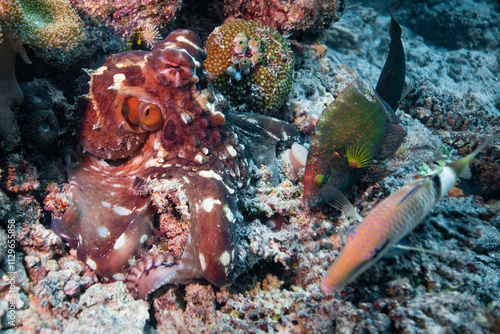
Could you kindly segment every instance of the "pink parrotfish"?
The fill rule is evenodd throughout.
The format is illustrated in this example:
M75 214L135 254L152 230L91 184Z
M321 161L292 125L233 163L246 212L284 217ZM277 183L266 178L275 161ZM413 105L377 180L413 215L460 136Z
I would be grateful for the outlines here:
M402 29L392 17L390 27L391 42L389 54L379 79L375 92L370 89L359 80L352 83L325 109L318 120L314 138L309 151L305 169L303 202L307 208L312 208L325 203L335 201L335 193L339 191L343 192L359 182L375 182L392 173L383 169L375 164L392 156L398 149L404 137L404 129L399 125L400 121L394 111L397 107L401 98L405 84L405 54L401 39Z
M404 237L414 229L434 208L443 197L453 186L459 178L471 178L469 163L477 154L493 141L499 137L500 131L498 131L470 154L465 157L441 167L422 178L416 180L402 187L375 207L364 219L360 224L347 238L346 243L340 255L329 269L322 281L322 291L331 292L338 289L351 282L379 260ZM352 213L354 209L344 197L346 209Z

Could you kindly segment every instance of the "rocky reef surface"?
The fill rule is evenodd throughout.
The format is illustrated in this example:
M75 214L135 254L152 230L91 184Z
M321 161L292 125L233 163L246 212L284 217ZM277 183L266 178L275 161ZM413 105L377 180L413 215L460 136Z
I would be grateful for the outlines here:
M166 286L155 292L148 301L134 300L122 282L104 283L49 229L50 219L43 206L51 205L51 211L64 210L69 203L65 193L64 148L70 142L75 109L57 86L42 78L21 87L40 86L51 95L50 108L59 121L60 140L48 150L37 149L38 141L25 140L21 150L1 157L0 228L0 329L6 333L200 333L385 333L390 332L413 333L500 333L500 143L485 149L472 164L473 179L461 182L408 237L406 243L414 247L439 251L441 255L412 251L401 253L381 261L353 282L334 294L324 294L320 288L321 279L342 248L342 238L354 223L328 205L307 212L301 204L302 185L300 173L291 166L288 151L279 151L278 186L269 169L252 170L250 182L238 204L245 220L236 230L250 270L242 274L231 287L221 288L202 282L181 286ZM383 165L395 173L377 184L361 184L347 194L363 217L379 202L420 173L437 168L436 161L452 161L471 152L476 142L484 140L500 127L500 65L497 50L500 37L500 7L492 2L471 0L443 2L399 1L392 11L403 27L403 43L406 49L408 90L398 112L406 133L401 149ZM282 118L294 124L302 132L306 148L312 139L315 123L323 109L350 83L358 77L374 87L385 60L389 43L387 1L350 3L340 20L328 29L312 35L289 36L297 62L292 91L282 111ZM31 115L21 110L20 125Z

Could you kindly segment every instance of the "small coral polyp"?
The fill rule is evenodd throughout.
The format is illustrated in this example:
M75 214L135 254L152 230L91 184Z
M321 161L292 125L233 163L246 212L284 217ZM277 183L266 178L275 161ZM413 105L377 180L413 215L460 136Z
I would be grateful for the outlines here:
M236 20L224 24L214 30L209 37L206 45L207 57L204 68L214 76L214 85L220 92L228 98L233 106L246 105L249 110L266 114L275 114L277 109L282 105L290 91L294 66L293 54L286 40L275 30L259 22L240 20Z

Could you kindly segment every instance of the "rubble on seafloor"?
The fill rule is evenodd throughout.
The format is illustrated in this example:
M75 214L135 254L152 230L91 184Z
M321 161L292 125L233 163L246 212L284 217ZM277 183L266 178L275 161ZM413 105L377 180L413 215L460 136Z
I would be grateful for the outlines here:
M236 229L246 269L231 287L220 288L201 282L180 286L166 286L153 293L149 301L134 300L121 282L107 283L99 279L49 228L50 220L45 205L62 211L68 200L64 187L65 177L63 168L67 154L62 151L71 141L73 109L59 96L52 104L60 123L62 144L49 154L29 145L0 159L0 330L6 333L155 333L279 333L358 333L362 332L443 333L449 332L500 333L500 249L499 144L486 150L472 164L473 179L459 184L464 192L442 200L435 209L406 239L414 247L439 251L441 255L410 251L381 261L353 282L334 294L324 294L320 288L321 279L342 248L342 239L354 223L329 205L306 212L301 204L302 185L299 172L293 172L285 151L280 153L277 187L269 181L270 171L264 167L251 173L251 180L238 204L245 220ZM407 54L408 93L398 112L407 135L400 150L383 164L393 174L377 184L360 184L347 195L363 216L388 195L420 173L437 168L436 161L450 161L469 153L476 144L500 126L498 102L498 59L489 49L498 34L498 20L491 20L492 27L484 27L482 14L472 15L479 5L473 6L466 22L468 31L487 29L476 50L468 49L466 36L458 39L455 45L442 44L444 37L421 35L427 11L402 2L395 14L403 28L403 41ZM297 126L304 136L304 148L309 146L319 114L357 76L374 87L385 58L389 41L387 30L390 17L364 5L356 4L346 9L342 19L323 33L319 43L327 47L326 53L312 52L303 40L294 45L297 63L292 90L282 116ZM168 228L175 219L167 215L172 202L187 211L185 201L175 193L175 184L158 182L149 186L159 194L169 191L170 197L155 197L156 204L165 206L162 221ZM10 239L15 239L15 249L9 253ZM456 6L456 13L464 13L464 6ZM489 4L497 19L499 9ZM50 86L53 97L58 95L57 89ZM462 23L446 15L455 25ZM48 89L50 84L37 82ZM348 41L337 43L338 37Z

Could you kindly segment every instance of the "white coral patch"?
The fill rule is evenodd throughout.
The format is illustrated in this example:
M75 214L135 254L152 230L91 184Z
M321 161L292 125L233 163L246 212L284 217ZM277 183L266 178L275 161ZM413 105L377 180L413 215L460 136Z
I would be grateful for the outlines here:
M116 241L114 245L114 249L118 250L119 249L125 245L126 239L125 233L123 233Z
M97 264L92 259L88 258L87 258L86 263L92 270L96 270L97 266Z
M119 206L115 206L114 208L113 206L113 211L119 215L124 216L129 215L133 212L132 211L124 207Z
M148 240L148 236L145 234L143 234L140 239L140 243L144 243Z
M109 202L103 201L102 200L101 205L107 208L110 208L111 206L111 204Z
M216 205L220 205L222 204L220 200L216 200L210 197L208 197L203 200L201 205L203 209L207 212L211 212L215 204Z

